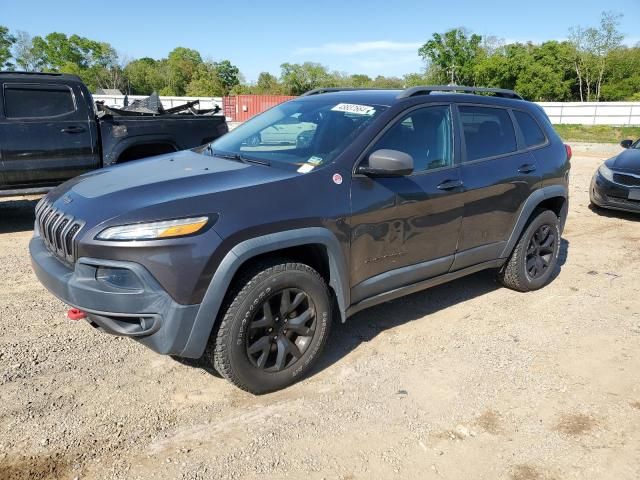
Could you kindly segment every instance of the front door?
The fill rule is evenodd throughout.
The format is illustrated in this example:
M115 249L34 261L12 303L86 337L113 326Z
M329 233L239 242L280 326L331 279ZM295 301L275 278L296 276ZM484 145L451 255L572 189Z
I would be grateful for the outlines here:
M21 187L53 185L98 167L100 161L91 130L92 124L86 109L78 106L77 101L87 101L83 99L77 99L72 88L62 84L37 84L5 83L3 87L3 115L0 119L0 147L2 151L2 171L4 187Z
M516 221L521 207L540 182L540 177L535 158L517 138L510 111L504 108L472 105L459 105L458 110L463 133L464 149L462 168L462 180L465 186L464 211L458 250L453 270L493 260L499 257L506 243Z
M460 171L455 155L451 109L448 104L416 108L404 115L383 134L368 151L363 162L371 152L381 149L399 150L411 155L414 160L414 173L406 177L378 178L356 175L352 179L351 255L352 304L372 296L447 272L452 264L457 244L463 209L463 193L460 180Z

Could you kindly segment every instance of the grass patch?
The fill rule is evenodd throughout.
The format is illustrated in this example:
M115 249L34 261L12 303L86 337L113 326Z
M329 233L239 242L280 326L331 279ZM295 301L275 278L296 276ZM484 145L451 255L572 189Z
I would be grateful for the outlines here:
M640 126L627 126L623 127L604 125L592 125L557 124L553 126L563 140L569 142L617 143L624 139L631 139L635 140L640 138Z

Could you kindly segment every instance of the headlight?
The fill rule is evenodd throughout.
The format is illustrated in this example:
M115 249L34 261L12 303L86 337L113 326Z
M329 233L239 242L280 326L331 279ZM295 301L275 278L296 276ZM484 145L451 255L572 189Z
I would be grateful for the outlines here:
M101 240L123 241L138 240L146 240L170 238L188 235L195 233L202 229L208 223L208 216L145 223L125 225L112 227L107 228L98 234L96 239Z
M601 176L607 180L611 182L613 182L613 172L604 164L602 164L599 169L598 171Z

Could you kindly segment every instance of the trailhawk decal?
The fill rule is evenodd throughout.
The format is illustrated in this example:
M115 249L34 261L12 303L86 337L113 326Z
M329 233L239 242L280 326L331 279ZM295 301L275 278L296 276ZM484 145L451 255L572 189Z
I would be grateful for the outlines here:
M344 103L339 103L330 110L335 111L344 112L359 115L372 115L376 112L375 108L367 105L352 104Z

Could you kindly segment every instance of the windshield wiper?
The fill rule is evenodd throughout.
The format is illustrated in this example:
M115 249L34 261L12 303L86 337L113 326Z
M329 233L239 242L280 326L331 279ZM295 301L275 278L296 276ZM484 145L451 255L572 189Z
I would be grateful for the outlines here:
M266 160L248 157L239 153L213 151L213 149L211 149L212 154L217 157L239 161L246 163L253 163L268 166L272 165Z

